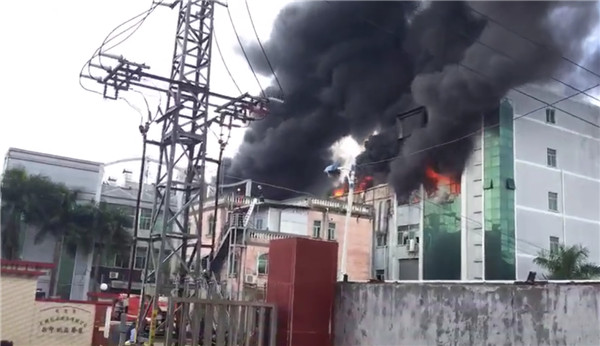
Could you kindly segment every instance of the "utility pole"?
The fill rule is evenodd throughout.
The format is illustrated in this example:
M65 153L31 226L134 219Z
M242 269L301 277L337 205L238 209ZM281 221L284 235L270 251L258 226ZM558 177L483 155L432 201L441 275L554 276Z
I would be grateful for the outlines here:
M349 225L350 221L352 212L354 194L355 174L355 164L352 164L348 174L348 180L349 190L347 198L347 203L345 219L344 226L344 233L342 249L341 267L340 276L340 281L348 282L347 263L347 250L349 239L349 232L350 234Z
M179 4L175 43L170 76L164 77L148 73L149 66L129 61L120 56L100 54L113 64L109 66L105 59L102 65L90 65L101 70L107 75L101 78L83 75L104 85L103 97L110 99L119 99L119 93L138 87L167 93L168 98L165 112L155 120L162 128L160 139L146 141L160 150L152 217L152 233L149 242L149 249L154 247L153 242L159 242L159 249L154 268L144 280L154 280L154 292L146 292L147 287L143 286L138 321L140 330L147 313L144 302L146 293L152 296L149 344L153 345L156 328L159 296L172 292L165 283L162 266L171 256L179 260L179 278L175 287L177 296L199 296L202 279L201 248L211 248L210 244L203 245L201 241L204 223L203 216L205 197L205 169L207 163L221 164L220 160L207 157L207 135L211 125L218 124L222 116L247 122L256 119L252 114L264 112L269 100L262 97L252 97L248 93L235 97L210 92L210 73L213 27L213 18L216 0L181 0L167 6L173 8ZM199 204L197 231L195 235L190 232L190 209L195 202ZM174 175L177 166L186 166L185 177L181 182ZM177 193L183 198L179 207L172 207ZM179 311L177 322L186 323L188 318ZM198 333L192 333L192 343L198 344ZM209 98L222 100L220 104L209 102ZM188 247L193 247L192 256L187 256ZM154 256L154 251L148 250L148 256ZM173 251L166 257L166 249ZM150 262L150 258L146 258L146 267ZM177 247L174 242L181 243Z

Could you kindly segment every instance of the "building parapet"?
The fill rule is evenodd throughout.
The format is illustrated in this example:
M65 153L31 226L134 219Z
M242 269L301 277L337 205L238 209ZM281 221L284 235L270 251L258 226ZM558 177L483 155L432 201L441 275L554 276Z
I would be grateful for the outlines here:
M305 199L292 202L265 200L265 203L279 204L283 206L311 208L327 208L333 211L342 212L346 212L347 208L347 202L332 199L310 198ZM232 203L236 206L241 207L250 205L253 199L252 197L244 196L229 196L221 196L218 201L218 205L222 205ZM361 216L372 216L372 206L364 204L353 203L352 209L352 213ZM213 199L204 203L204 209L206 209L214 206L215 201Z
M299 235L295 234L269 231L249 229L248 232L248 237L251 242L256 240L260 241L264 241L267 243L272 240L280 239L295 238L311 238L308 236Z

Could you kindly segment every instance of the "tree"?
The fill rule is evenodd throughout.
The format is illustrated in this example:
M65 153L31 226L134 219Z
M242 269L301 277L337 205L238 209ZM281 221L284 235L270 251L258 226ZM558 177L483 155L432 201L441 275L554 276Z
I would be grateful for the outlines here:
M41 175L28 175L24 169L16 168L5 171L1 184L2 203L1 214L2 226L2 258L19 259L21 232L21 226L25 224L37 227L34 242L39 243L49 235L56 239L53 262L57 267L63 250L73 257L78 249L85 254L95 253L98 258L106 251L110 250L124 253L130 246L132 238L126 228L129 222L127 215L120 208L101 203L78 203L79 192L70 190L63 184L53 182L48 178ZM57 276L57 268L51 272L50 284L51 294L53 294Z
M90 238L88 244L93 244L94 248L94 285L99 286L99 272L100 260L108 253L118 253L124 255L129 254L130 249L133 241L133 237L126 228L130 223L129 216L120 208L105 203L101 203L95 207L94 211L96 215L95 224L93 228L94 232L89 234Z
M589 250L581 245L566 246L561 244L553 251L542 250L534 260L535 263L548 271L547 279L557 280L579 280L592 279L600 276L600 266L588 262Z
M53 182L41 175L28 175L22 168L6 170L1 184L2 204L1 208L2 216L2 257L9 259L18 259L21 234L21 224L27 224L39 227L35 238L36 242L41 241L48 233L58 237L65 228L69 217L69 213L75 204L78 195L77 191L70 191L65 185Z

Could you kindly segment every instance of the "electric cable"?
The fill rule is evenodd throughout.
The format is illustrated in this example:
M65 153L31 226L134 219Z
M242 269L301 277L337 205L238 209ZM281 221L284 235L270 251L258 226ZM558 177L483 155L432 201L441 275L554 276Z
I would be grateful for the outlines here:
M475 9L467 4L467 6L472 12L476 13L492 22L517 36L518 36L527 41L541 48L545 48L544 45L529 38L508 27L499 21ZM595 72L580 64L566 57L561 55L561 59L570 63L597 77L600 78L600 73Z
M122 43L134 34L148 17L158 6L165 1L161 0L156 2L153 1L152 6L148 9L142 12L120 24L112 30L109 33L105 38L99 48L97 48L89 59L82 66L79 76L79 84L84 90L103 95L102 93L86 88L82 83L82 74L87 65L89 77L94 78L90 69L90 64L93 59L100 56L104 47L107 43L111 42L127 32L129 29L136 27L127 37L103 51L107 51L114 48ZM110 36L121 27L134 20L137 18L144 16L144 17L134 24L112 37ZM102 66L101 60L100 65Z
M552 103L551 106L558 103L562 102L580 94L585 91L586 92L594 89L600 87L600 83L595 85L577 93L570 96L567 96L560 99ZM536 112L543 109L548 107L545 105L540 107L539 107L523 114L512 119L516 120Z
M287 191L305 195L312 197L319 198L319 197L311 193L294 189L288 188L283 186L260 181L252 180L254 183L266 186L285 191ZM514 241L519 241L523 243L539 249L544 251L545 249L536 244L523 239L517 238L515 237L513 240L514 244L518 244ZM460 218L464 218L466 220L476 224L480 226L484 225L480 222L463 215L460 215ZM431 201L427 199L422 199L425 201L441 208L445 208L442 204ZM237 179L242 181L247 179L226 174L224 176L231 178ZM468 229L466 230L473 232L478 235L482 235L475 231L478 230ZM535 255L527 252L521 250L521 252L530 255ZM483 227L481 231L483 233ZM415 206L414 204L410 206Z
M600 129L600 125L591 122L581 117L577 116L572 113L560 108L555 106L554 108L563 112L564 113L589 124ZM521 90L515 87L508 89L529 97L535 100L548 106L551 105L547 102L542 100ZM462 63L458 62L457 65L462 67L480 76L485 77L489 79L493 79L492 78ZM362 20L366 23L373 25L373 23L369 21L358 15L355 17ZM402 38L398 34L392 34L401 40ZM570 86L572 88L579 91L577 88ZM377 28L382 29L378 26L373 26ZM578 66L585 69L583 66L577 65ZM594 74L594 72L590 71L589 72ZM330 1L326 0L328 3Z
M226 8L230 22L232 27L238 43L249 67L260 89L263 96L265 96L266 95L262 86L253 67L245 49L242 44L241 40L234 23L229 7L229 5L226 5Z
M260 39L253 20L249 6L248 1L244 0L249 19L254 32L255 36L263 54L274 77L275 80L282 94L282 97L285 98L285 93L283 88L277 76L269 58Z
M251 181L261 185L262 185L278 189L296 193L313 197L319 197L309 192L308 192L297 190L285 187L279 185L271 184L270 183L253 180ZM225 174L223 175L226 177L237 179L240 181L246 180L248 178L243 178L231 175Z
M216 31L213 27L213 42L215 43L217 50L218 54L220 57L225 69L234 85L240 94L242 94L241 88L239 86L229 68L222 53L216 34Z
M558 110L568 115L572 116L572 117L600 129L600 125L599 125L581 117L563 109L555 105L553 106L549 103L528 93L516 88L509 88L514 91L530 98L546 105L547 106L553 107ZM477 75L490 79L492 78L462 63L458 63L458 65L468 70Z
M550 76L551 79L582 94L596 101L600 102L600 99L588 93L581 90L576 87L553 76ZM516 61L516 59L506 53L487 44L479 40L476 40L475 42L503 56L508 59L513 60L511 61Z

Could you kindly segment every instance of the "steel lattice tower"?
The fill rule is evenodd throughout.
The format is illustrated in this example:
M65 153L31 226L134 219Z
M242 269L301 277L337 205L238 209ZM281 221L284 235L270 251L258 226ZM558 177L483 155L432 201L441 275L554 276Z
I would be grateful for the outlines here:
M253 113L264 116L268 99L250 96L247 92L237 98L210 92L210 72L215 0L181 0L167 6L173 8L179 4L175 44L169 78L148 73L149 66L128 61L119 55L99 54L116 62L116 66L100 65L90 65L107 73L102 79L86 75L81 76L93 79L104 85L104 98L117 99L120 91L126 91L135 86L166 93L168 98L165 111L154 121L162 126L160 140L146 140L146 143L157 146L160 153L153 208L150 238L143 239L139 237L133 241L144 240L151 242L147 249L143 293L148 279L154 275L155 292L149 292L152 296L152 320L150 328L150 345L154 337L159 294L164 293L164 275L160 268L173 256L179 260L179 277L176 296L191 295L198 296L200 284L204 278L201 258L201 247L213 248L209 245L202 245L203 223L203 206L206 193L205 172L207 161L220 165L221 154L218 159L207 158L207 143L209 127L215 125L233 127L233 120L254 121ZM190 211L193 205L197 205L196 234L190 232ZM177 167L186 167L183 181L174 175ZM143 310L145 293L141 296L139 322L147 312ZM154 242L160 242L157 258L153 257ZM176 195L182 196L177 207L171 208ZM209 97L220 99L220 104L209 103ZM166 257L167 246L174 251ZM191 280L192 290L184 289ZM155 263L153 271L148 268L150 262Z

